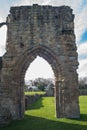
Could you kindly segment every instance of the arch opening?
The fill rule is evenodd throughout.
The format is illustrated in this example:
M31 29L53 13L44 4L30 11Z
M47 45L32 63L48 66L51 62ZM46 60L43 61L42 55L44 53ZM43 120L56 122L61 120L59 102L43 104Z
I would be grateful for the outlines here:
M41 57L39 56L38 55L30 65L27 70L25 74L25 82L28 80L35 80L37 78L50 78L54 79L54 74L52 69L49 63Z
M27 69L37 56L41 57L47 61L50 65L53 71L55 79L55 93L56 101L57 101L56 104L57 109L61 109L57 107L58 105L58 98L59 100L58 96L57 97L56 94L57 96L59 92L58 93L59 89L57 88L58 84L58 79L59 81L61 77L63 78L61 74L61 70L63 69L60 69L60 65L57 60L55 57L55 54L52 53L50 49L46 48L43 46L38 46L40 47L36 47L29 51L28 49L25 53L24 53L22 57L20 57L20 64L19 62L15 62L18 63L15 67L15 74L14 76L19 78L16 79L19 85L17 86L19 86L19 90L16 91L19 91L20 99L19 98L20 104L20 109L22 110L19 110L20 114L20 116L21 118L24 114L25 107L24 104L25 104L24 97L23 93L24 81L25 74ZM58 114L57 113L58 112L56 112L57 117L60 115ZM59 66L57 65L59 64ZM60 97L60 94L59 95Z
M25 110L26 110L29 108L27 107L31 105L33 101L35 101L40 98L42 97L38 95L42 95L46 97L46 96L49 97L54 97L55 87L54 88L55 84L55 80L54 73L52 69L52 68L48 62L41 57L39 56L37 56L32 62L28 68L25 74L25 77L24 82L25 80L24 84L25 82L24 87L24 94L26 94L25 97ZM35 94L33 95L30 97L31 94Z
M25 88L24 86L24 91L42 91L47 92L47 91L49 92L48 89L50 89L51 92L51 88L52 89L54 89L54 87L52 88L52 84L54 86L55 78L54 73L51 66L50 65L46 60L39 56L37 56L32 62L28 68L25 74L24 80L25 86L24 84ZM49 93L51 93L54 95L54 94L53 92L55 91ZM51 94L48 95L51 96ZM42 89L41 87L42 85Z

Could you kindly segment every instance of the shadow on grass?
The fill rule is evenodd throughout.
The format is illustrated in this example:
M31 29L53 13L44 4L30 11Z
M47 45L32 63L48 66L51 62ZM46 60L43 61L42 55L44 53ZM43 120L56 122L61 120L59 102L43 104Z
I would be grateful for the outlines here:
M80 118L76 119L77 118L68 118L68 119L76 121L81 121L79 122L83 121L87 121L87 114L80 114Z
M9 126L1 128L0 130L87 130L87 125L81 125L68 123L57 121L50 120L43 118L33 116L29 116L25 115L25 118L21 120L17 121L13 121Z
M78 120L83 121L87 121L87 114L80 114L80 119Z
M38 109L42 107L44 107L42 101L43 103L43 98L42 97L39 99L34 103L30 106L27 107L27 110L34 109Z
M34 116L26 115L25 115L24 119L18 121L14 121L8 126L0 128L0 130L87 130L87 114L81 114L80 119L57 119L53 118L53 121L52 119L48 119ZM43 98L40 99L35 103L32 105L31 109L39 109L40 107L44 107Z
M87 121L87 114L80 114L80 118L78 119L73 119L71 120L82 121Z

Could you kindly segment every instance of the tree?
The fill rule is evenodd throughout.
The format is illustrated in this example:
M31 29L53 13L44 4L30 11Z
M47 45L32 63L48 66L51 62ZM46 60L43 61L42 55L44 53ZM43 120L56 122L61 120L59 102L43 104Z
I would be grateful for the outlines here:
M46 87L50 84L52 84L52 80L50 79L49 79L38 78L34 80L34 85L37 86L40 91L44 91Z
M79 81L79 88L82 89L87 89L87 77L83 77L85 78L80 78Z

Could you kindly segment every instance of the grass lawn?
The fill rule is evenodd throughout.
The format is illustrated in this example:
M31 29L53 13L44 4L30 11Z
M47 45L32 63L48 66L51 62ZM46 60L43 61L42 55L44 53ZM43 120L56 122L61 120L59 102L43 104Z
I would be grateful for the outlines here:
M43 95L47 92L40 91L38 92L25 92L25 95L33 95L38 94L39 95Z
M76 120L77 119L68 119L64 118L58 119L55 117L55 107L54 102L55 102L53 97L44 97L39 100L35 103L34 103L30 109L25 112L25 116L24 119L17 121L13 121L11 125L8 126L3 128L2 126L0 129L1 130L87 130L87 96L80 96L80 111L81 115L80 119Z

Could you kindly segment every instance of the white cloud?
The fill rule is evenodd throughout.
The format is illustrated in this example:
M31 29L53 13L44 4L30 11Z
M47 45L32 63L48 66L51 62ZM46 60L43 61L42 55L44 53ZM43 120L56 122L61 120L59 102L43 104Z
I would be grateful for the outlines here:
M76 11L78 9L81 4L83 0L77 0L79 1L73 0L57 0L59 1L55 0L44 0L44 4L48 4L56 6L60 6L64 5L72 7L72 9L74 9Z
M6 4L1 7L3 8L0 8L0 22L5 22L6 20L6 18L8 14L10 9L10 4L8 7L7 2Z
M2 26L4 27L0 28L0 56L1 56L5 53L6 49L5 51L6 41L6 33L7 27L6 26Z
M48 78L54 78L54 74L52 69L50 65L49 65L47 61L40 57L37 57L30 65L27 71L25 76L25 80L39 78L37 77Z
M3 22L4 18L2 14L1 13L0 11L0 22Z
M14 2L13 6L14 4L16 6L27 5L40 4L41 6L44 2L44 0L37 0L39 1L35 0L21 0L18 2Z
M87 42L85 42L79 45L78 46L78 54L81 55L85 54L83 55L87 54Z
M83 59L85 60L80 60L79 63L80 64L79 67L78 71L79 75L79 77L87 77L87 59Z
M83 34L87 29L87 4L81 12L76 13L75 21L75 25L76 39L78 44L79 44L81 37Z

